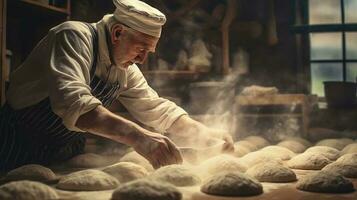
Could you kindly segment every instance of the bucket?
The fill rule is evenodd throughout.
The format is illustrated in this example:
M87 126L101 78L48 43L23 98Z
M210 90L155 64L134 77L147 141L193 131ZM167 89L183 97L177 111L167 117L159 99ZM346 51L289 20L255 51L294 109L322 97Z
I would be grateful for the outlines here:
M327 81L325 82L324 83L324 87L325 95L328 106L328 107L337 108L347 108L352 107L356 105L356 88L357 84L353 82L345 82L331 81Z

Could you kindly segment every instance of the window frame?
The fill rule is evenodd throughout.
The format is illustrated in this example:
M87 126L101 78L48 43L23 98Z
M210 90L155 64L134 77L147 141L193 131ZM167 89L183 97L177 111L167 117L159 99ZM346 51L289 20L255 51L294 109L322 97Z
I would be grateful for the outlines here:
M342 33L342 44L341 48L342 54L342 59L312 59L309 52L308 61L310 70L309 76L312 81L311 68L312 64L319 63L338 63L342 64L342 81L347 81L347 63L357 63L357 59L346 59L346 33L351 32L357 33L357 23L345 23L345 0L340 0L340 5L341 23L337 24L336 23L330 24L309 24L309 0L292 0L292 7L293 11L292 24L293 24L291 29L293 33L297 34L301 34L305 36L308 42L308 47L310 52L311 48L310 33ZM311 88L311 81L310 83L310 90Z

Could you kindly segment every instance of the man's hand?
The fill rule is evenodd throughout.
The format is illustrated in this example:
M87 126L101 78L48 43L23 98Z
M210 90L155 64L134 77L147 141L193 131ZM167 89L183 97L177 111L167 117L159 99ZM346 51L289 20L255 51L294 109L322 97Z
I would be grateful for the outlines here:
M145 130L134 142L133 146L134 150L146 158L152 164L155 169L159 168L162 166L173 164L181 164L183 161L181 154L174 143L170 139L163 135Z

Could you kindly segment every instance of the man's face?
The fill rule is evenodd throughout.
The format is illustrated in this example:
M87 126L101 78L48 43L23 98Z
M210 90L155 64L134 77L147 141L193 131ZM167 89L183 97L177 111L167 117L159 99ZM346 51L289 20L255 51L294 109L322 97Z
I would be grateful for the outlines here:
M117 33L112 33L118 36L113 42L113 46L112 51L115 64L123 68L127 68L134 63L142 64L146 59L149 52L154 52L159 38L154 37L147 35L126 27L124 27L120 32L120 36L117 31Z

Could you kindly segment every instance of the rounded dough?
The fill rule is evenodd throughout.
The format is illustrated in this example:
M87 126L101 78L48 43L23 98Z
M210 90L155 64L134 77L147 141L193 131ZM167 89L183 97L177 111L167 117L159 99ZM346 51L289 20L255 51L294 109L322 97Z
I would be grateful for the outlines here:
M251 142L243 140L237 142L235 142L234 145L239 145L244 147L250 150L251 151L255 151L259 149L256 145Z
M279 183L292 182L297 180L296 178L296 174L290 169L278 163L274 162L271 162L267 163L260 163L252 167L247 170L246 174L256 179L261 182L274 182Z
M3 200L29 200L50 199L59 199L59 197L55 190L48 186L44 184L38 182L30 181L14 181L0 186L0 199Z
M222 154L223 155L216 156L204 161L199 165L198 165L196 169L198 174L203 178L205 178L208 176L222 172L244 172L247 170L247 166L241 163L239 159L233 156Z
M345 177L350 178L357 178L357 165L346 165L336 162L335 162L325 166L322 170L322 171L326 171L330 172L334 174L339 174Z
M242 163L247 166L253 166L259 163L265 162L269 162L273 161L275 162L282 163L283 162L279 155L274 154L276 153L260 151L255 151L257 152L252 152L247 154L239 159L241 163Z
M342 156L338 159L337 158L336 162L346 165L357 165L357 153L349 153L351 154L346 154Z
M242 140L247 141L253 144L259 149L267 146L271 144L264 138L260 136L249 136L245 138Z
M43 182L48 183L52 182L57 180L57 177L52 170L43 166L35 164L27 164L29 165L24 165L18 168L12 170L8 172L4 178L7 181L28 180Z
M62 177L57 185L57 188L66 190L81 191L92 191L107 190L116 188L119 184L118 180L114 177L106 173L99 170L89 169L90 170L85 170L72 173L69 174Z
M106 166L112 164L118 160L113 160L113 158L111 158L104 156L92 153L86 153L84 154L80 154L76 156L65 162L65 166L68 166L74 168L93 168Z
M236 143L235 145L234 143L234 151L233 155L237 157L241 157L251 152L251 150L244 146Z
M286 140L290 140L298 142L302 144L307 147L311 147L312 145L313 144L309 141L305 139L300 137L293 136L291 137L287 137L283 139Z
M295 156L295 153L288 149L284 147L273 145L272 146L268 146L260 150L260 151L265 152L270 152L278 156L283 160L288 160Z
M135 163L141 166L142 166L150 172L154 171L154 169L152 165L151 165L149 161L139 154L137 152L133 151L124 155L120 160L120 162L130 162Z
M170 166L165 166L160 168L151 174L151 178L158 181L161 181L170 183L176 186L191 186L199 184L201 181L200 179L194 172L190 167L183 165L168 165Z
M325 171L318 171L320 172L315 172L308 175L307 175L299 180L296 185L296 188L300 190L308 191L312 192L329 193L346 193L353 192L354 188L352 182L344 178L343 176L329 172Z
M318 153L310 152L311 153L306 153L300 154L296 156L287 162L287 165L291 168L295 169L312 170L319 170L321 169L332 162L332 161L323 155Z
M342 155L350 153L357 153L357 143L352 143L348 145L342 149L341 154Z
M238 172L228 172L226 173L221 173L211 177L205 181L201 187L201 191L205 193L213 195L226 196L249 196L258 195L264 192L261 184L256 180L242 173Z
M334 148L338 150L342 150L343 148L349 144L353 143L354 141L350 139L346 138L343 138L339 139L324 139L318 142L315 146L326 146Z
M291 140L284 140L277 144L277 146L285 147L286 148L290 150L295 153L300 153L304 152L307 148L305 145L297 141Z
M137 180L130 182L126 183L120 186L113 192L111 200L181 200L182 196L181 192L171 184L162 182L158 182L151 180L139 179L141 180Z
M328 159L333 161L339 158L340 154L340 151L334 148L325 146L315 146L307 149L304 153L316 153L321 154L328 158Z
M101 170L111 175L116 178L121 183L123 183L142 178L148 176L149 172L143 167L137 164L130 162L121 162L116 164L103 168L105 169Z

